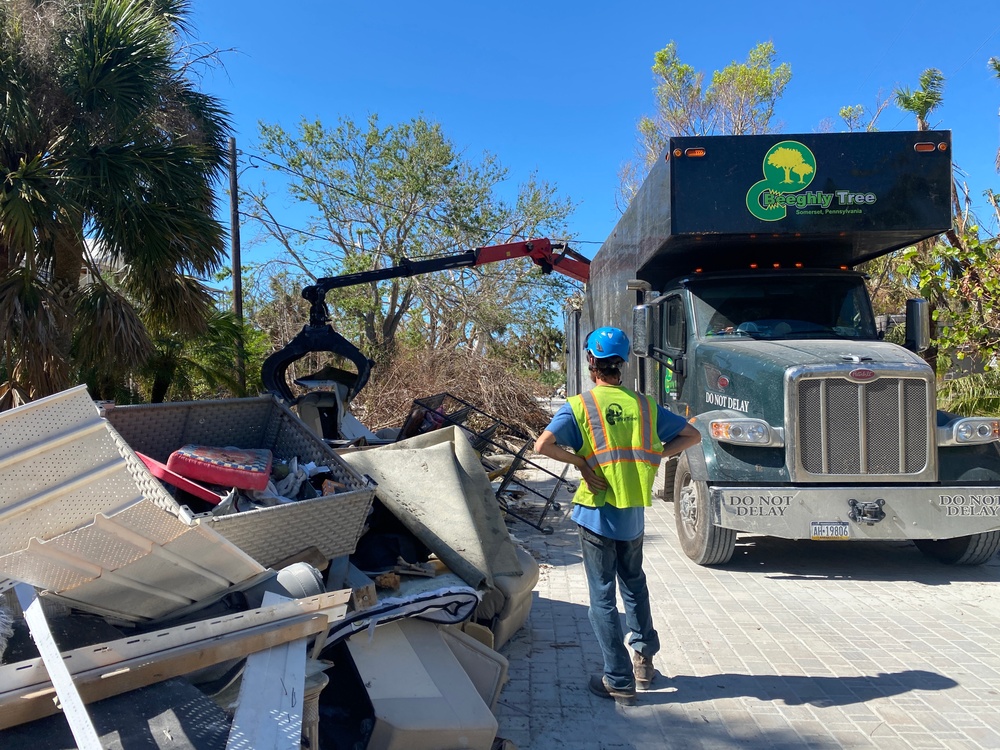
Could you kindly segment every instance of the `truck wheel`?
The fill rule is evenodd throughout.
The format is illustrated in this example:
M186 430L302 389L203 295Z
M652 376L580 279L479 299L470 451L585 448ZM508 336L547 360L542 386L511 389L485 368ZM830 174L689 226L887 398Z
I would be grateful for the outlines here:
M662 461L654 483L654 490L653 495L660 498L666 502L672 502L674 498L674 486L675 478L678 462L677 458L669 458Z
M981 565L990 560L1000 549L1000 531L991 531L983 533L943 540L914 540L915 545L925 555L946 564L965 565Z
M676 528L682 549L691 560L700 565L714 565L729 562L735 549L736 531L714 525L711 520L708 486L704 481L693 480L687 455L683 454L677 463L673 494Z

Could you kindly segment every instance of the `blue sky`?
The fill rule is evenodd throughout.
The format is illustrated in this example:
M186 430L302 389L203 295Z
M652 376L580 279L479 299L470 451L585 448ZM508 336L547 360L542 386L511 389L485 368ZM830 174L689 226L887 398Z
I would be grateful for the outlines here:
M981 192L1000 188L994 162L1000 142L1000 83L987 67L987 58L1000 55L1000 11L994 1L976 0L957 9L925 0L876 0L843 4L817 3L783 4L724 1L711 3L550 1L492 3L298 0L280 3L257 0L193 0L195 36L217 48L235 50L223 54L224 69L206 73L202 84L232 112L239 149L254 152L260 119L292 130L303 117L334 125L341 115L360 121L375 112L385 124L422 115L441 124L446 135L471 159L487 151L498 156L515 184L535 171L577 205L569 223L580 251L592 256L618 219L615 203L619 167L634 154L637 119L653 110L652 54L674 40L681 59L707 74L743 58L758 41L773 41L779 62L790 63L793 77L776 112L783 133L816 132L827 117L844 129L836 113L843 105L862 104L873 108L880 90L885 98L899 85L915 88L920 71L935 66L946 75L945 103L932 118L932 126L953 130L954 162L964 170L987 232L998 232ZM880 130L914 129L914 118L890 104L879 120ZM273 209L292 226L305 227L300 211L279 200ZM242 179L256 179L252 169Z

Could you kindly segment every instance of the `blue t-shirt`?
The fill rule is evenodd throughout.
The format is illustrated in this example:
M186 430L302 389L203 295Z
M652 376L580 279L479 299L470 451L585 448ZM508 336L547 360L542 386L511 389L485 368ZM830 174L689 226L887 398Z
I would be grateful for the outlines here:
M571 518L578 524L601 536L622 541L630 541L639 537L644 531L644 508L618 508L609 504L594 508L574 503ZM558 445L568 448L575 452L583 447L583 437L570 405L566 402L556 413L546 429L554 435ZM657 435L664 445L674 439L688 422L684 419L659 405L657 411Z

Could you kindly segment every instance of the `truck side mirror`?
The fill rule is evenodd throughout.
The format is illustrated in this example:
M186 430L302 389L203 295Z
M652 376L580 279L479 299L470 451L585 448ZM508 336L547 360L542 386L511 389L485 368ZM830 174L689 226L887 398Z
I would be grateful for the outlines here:
M633 308L632 325L632 349L637 356L645 358L652 356L652 309L646 305L638 305Z
M904 347L914 352L919 353L927 350L930 346L930 333L929 304L926 299L919 298L907 299L905 318L905 334Z

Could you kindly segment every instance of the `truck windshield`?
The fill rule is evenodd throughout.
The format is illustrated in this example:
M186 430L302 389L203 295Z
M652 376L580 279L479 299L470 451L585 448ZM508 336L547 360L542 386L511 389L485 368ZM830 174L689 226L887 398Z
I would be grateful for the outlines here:
M723 336L762 339L838 338L871 340L877 338L874 319L863 279L859 276L763 276L752 278L703 279L689 284L693 300L696 330L701 337Z

